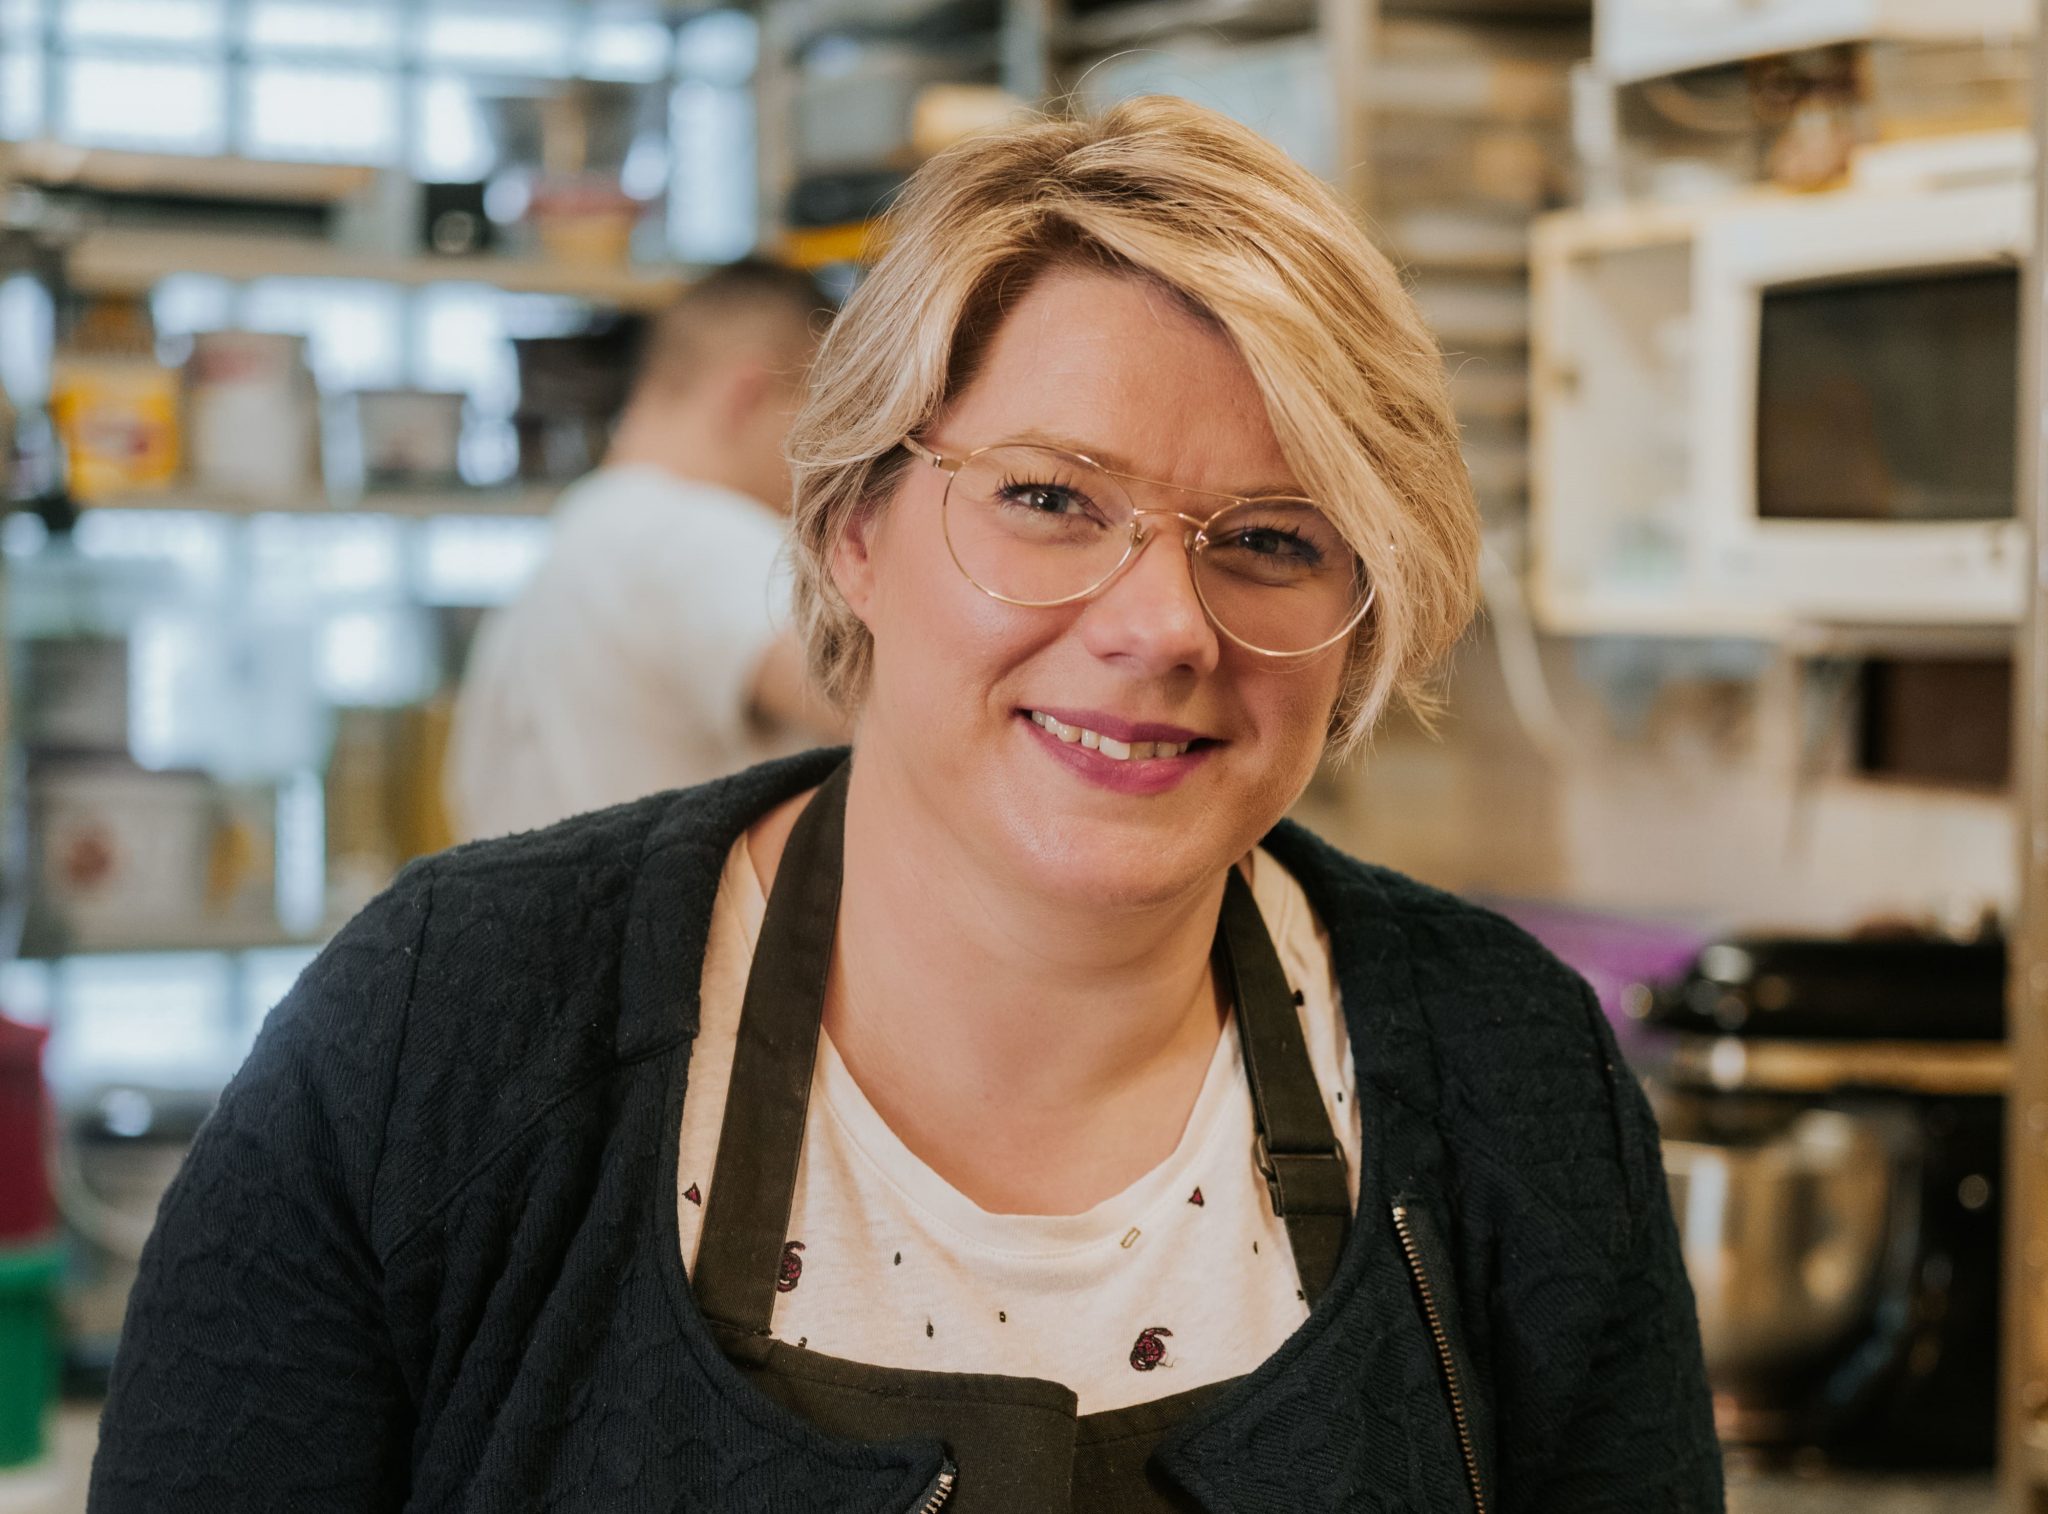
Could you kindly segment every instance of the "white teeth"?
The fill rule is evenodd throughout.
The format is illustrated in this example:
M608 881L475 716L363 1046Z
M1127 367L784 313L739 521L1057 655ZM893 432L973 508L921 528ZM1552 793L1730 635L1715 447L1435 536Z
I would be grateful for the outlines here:
M1067 745L1076 743L1116 760L1127 760L1177 757L1188 751L1193 742L1123 742L1083 727L1068 725L1042 712L1033 710L1028 712L1031 721Z

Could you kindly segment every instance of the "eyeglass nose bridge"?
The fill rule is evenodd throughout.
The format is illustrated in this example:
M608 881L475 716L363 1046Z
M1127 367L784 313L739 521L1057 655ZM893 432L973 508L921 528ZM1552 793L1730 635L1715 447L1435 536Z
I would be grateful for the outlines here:
M1192 516L1184 512L1161 508L1133 508L1130 526L1131 548L1119 570L1129 565L1152 539L1153 533L1147 528L1144 518L1148 516L1162 516L1178 520L1188 529L1183 533L1183 546L1191 557L1207 543L1207 528L1214 517L1204 518Z
M1161 516L1180 521L1184 527L1182 543L1187 560L1191 586L1205 618L1225 637L1234 641L1236 636L1222 626L1202 589L1197 564L1199 551L1208 543L1207 526L1213 518L1205 519L1174 510L1156 507L1143 508L1133 507L1130 525L1130 542L1121 560L1099 583L1078 598L1093 601L1126 576L1156 534L1144 523L1147 516Z

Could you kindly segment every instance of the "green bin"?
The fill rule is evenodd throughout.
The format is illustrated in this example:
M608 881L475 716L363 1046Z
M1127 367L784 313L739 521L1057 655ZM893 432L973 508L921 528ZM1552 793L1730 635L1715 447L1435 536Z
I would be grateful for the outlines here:
M37 1460L44 1453L48 1413L58 1385L57 1293L62 1264L61 1247L47 1246L0 1249L0 1470Z

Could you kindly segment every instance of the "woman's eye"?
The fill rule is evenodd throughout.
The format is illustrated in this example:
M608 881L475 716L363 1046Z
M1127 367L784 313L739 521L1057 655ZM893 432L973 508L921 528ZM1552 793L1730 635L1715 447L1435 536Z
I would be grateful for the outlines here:
M1088 508L1088 501L1076 491L1057 485L1013 484L1001 491L1004 501L1033 512L1051 515L1064 515L1082 513Z
M1289 531L1273 528L1248 528L1232 534L1229 545L1257 556L1285 557L1308 563L1319 561L1320 554L1311 542Z

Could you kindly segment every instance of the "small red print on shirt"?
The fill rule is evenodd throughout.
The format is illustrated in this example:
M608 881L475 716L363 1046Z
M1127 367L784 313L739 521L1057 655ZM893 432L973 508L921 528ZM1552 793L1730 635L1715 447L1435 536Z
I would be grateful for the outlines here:
M1154 1370L1163 1363L1166 1353L1163 1338L1171 1336L1173 1332L1165 1327L1151 1327L1141 1331L1131 1349L1130 1362L1133 1369L1141 1372Z
M1198 1185L1193 1191L1187 1202L1192 1205L1199 1207L1205 1207L1205 1200L1201 1190Z
M792 1240L786 1243L781 1256L776 1288L778 1292L786 1293L794 1290L798 1285L802 1272L801 1252L805 1249L803 1242Z
M702 1201L698 1185L694 1183L682 1194L684 1199L701 1207Z

